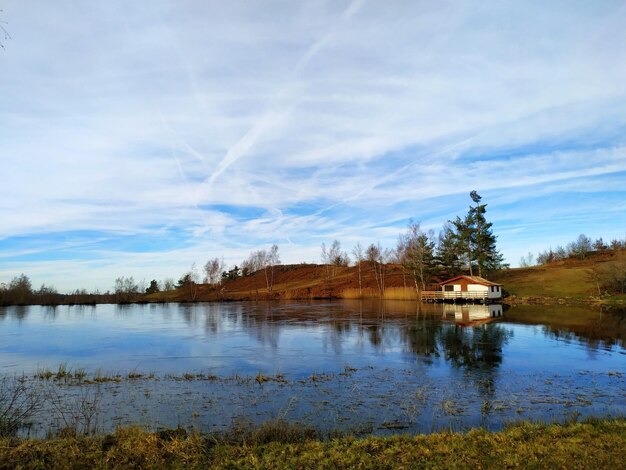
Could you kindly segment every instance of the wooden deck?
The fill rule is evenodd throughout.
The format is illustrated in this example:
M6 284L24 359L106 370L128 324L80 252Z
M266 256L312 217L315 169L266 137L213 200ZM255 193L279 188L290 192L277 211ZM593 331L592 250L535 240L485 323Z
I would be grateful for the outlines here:
M421 291L421 297L422 301L427 302L469 302L486 303L492 300L497 301L501 299L496 298L490 300L488 291L468 291L464 292L432 291Z

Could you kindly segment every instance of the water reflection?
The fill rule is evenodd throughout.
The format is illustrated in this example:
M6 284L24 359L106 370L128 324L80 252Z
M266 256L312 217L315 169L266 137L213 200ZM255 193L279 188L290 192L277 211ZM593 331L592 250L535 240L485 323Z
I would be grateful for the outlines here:
M434 370L444 368L483 372L499 368L506 362L520 363L520 354L507 353L507 348L522 349L532 340L532 354L550 350L554 361L562 368L578 357L577 345L584 344L588 350L610 351L616 347L624 347L626 324L623 314L598 312L586 309L563 307L544 309L516 307L505 312L501 305L424 304L405 301L369 301L347 300L342 302L183 304L135 305L105 305L82 307L10 307L0 309L0 366L11 366L17 373L46 365L55 368L61 361L92 368L123 367L170 372L206 369L243 373L295 371L305 374L313 370L339 369L346 365L425 366ZM538 324L541 338L530 332L523 324ZM554 342L572 346L556 352L553 347ZM11 358L3 363L3 354ZM515 339L519 329L520 340Z
M105 390L103 409L112 430L124 415L129 422L146 421L174 427L200 412L197 422L201 429L214 430L246 414L253 419L269 419L284 415L287 402L290 419L333 428L362 424L405 423L409 430L429 431L450 425L452 418L461 427L482 425L490 428L518 418L551 419L560 413L617 414L624 410L624 315L569 307L517 307L504 311L501 306L449 305L351 300L342 302L113 305L90 307L13 307L0 309L0 370L8 374L25 372L35 386L49 385L32 377L41 367L55 371L63 362L71 369L83 368L90 375L99 370L122 374L122 383L97 384ZM284 374L289 384L271 382L260 384L253 379L259 372L269 376ZM178 380L167 375L181 377L190 372L217 376L217 380ZM123 376L129 372L155 373L158 379L128 380ZM61 387L70 395L80 388ZM250 380L232 380L235 375Z

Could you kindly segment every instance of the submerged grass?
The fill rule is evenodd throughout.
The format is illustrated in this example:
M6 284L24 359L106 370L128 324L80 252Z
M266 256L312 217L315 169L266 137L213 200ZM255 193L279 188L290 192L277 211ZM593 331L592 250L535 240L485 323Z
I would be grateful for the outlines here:
M623 468L623 457L626 453L626 418L597 420L561 425L549 425L524 423L511 426L500 432L492 433L479 429L463 434L445 432L427 435L364 438L323 436L319 432L284 422L276 422L261 426L255 431L233 432L221 435L189 434L183 430L151 433L135 427L122 428L107 436L93 437L72 436L42 440L0 439L0 469L19 468L218 468L429 468Z

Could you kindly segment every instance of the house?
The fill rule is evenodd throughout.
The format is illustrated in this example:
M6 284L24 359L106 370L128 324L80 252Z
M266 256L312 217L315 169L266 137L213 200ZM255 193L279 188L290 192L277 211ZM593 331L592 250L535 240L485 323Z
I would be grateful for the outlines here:
M460 275L439 283L444 299L448 298L453 299L457 298L472 299L502 299L502 285L487 280L481 277L475 276L470 276Z
M503 314L503 308L501 304L467 304L445 303L443 311L443 318L446 320L454 319L454 323L461 326L474 326L486 323L498 318L501 318Z

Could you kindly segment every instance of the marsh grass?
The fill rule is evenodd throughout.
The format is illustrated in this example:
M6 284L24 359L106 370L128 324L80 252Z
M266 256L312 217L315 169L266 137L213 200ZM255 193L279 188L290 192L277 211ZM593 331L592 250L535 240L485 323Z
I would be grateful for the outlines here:
M0 379L0 437L5 436L15 436L20 430L29 426L29 420L41 406L42 402L42 396L39 391L29 386L25 377L21 376L15 376L11 377L5 376Z
M0 439L0 468L107 468L111 469L140 468L358 468L366 469L419 468L447 469L452 468L555 468L581 469L596 468L623 468L623 457L626 453L626 419L594 419L579 423L545 425L526 422L510 426L500 432L490 433L481 429L475 429L465 434L446 432L427 435L359 438L326 433L281 421L273 421L260 426L234 429L226 433L206 435L190 433L180 429L150 433L138 427L119 428L115 433L104 436L65 436L42 440Z
M366 288L360 290L355 288L349 288L342 291L341 297L345 299L355 299L378 298L382 298L386 300L417 300L419 297L415 289L407 287L389 287L384 290L382 296L378 289Z
M262 384L266 382L272 382L287 383L287 381L284 376L283 374L278 374L274 376L263 375L260 371L255 377L256 382L260 384Z

